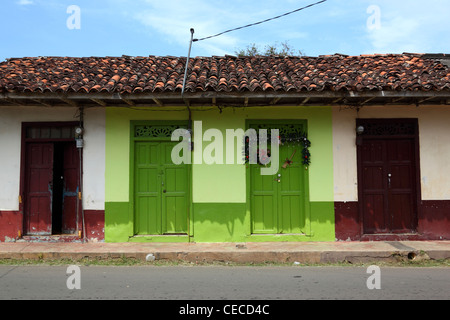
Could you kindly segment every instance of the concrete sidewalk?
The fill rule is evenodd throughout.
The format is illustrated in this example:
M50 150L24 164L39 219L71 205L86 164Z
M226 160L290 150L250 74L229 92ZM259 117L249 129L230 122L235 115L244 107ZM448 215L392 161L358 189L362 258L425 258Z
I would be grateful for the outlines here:
M270 242L260 243L256 242L238 243L54 243L32 242L0 243L0 259L70 259L77 260L85 258L95 258L102 259L126 257L144 260L148 257L160 261L214 262L259 263L267 262L290 263L322 263L351 262L394 261L412 259L450 259L450 241L382 241L378 242Z

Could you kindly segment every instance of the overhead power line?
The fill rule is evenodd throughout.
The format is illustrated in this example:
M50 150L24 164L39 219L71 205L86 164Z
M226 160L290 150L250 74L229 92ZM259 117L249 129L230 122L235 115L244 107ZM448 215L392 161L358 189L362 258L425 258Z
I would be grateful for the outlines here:
M250 24L236 28L230 29L217 34L202 38L198 39L193 39L194 42L201 41L209 39L220 36L224 34L232 32L238 30L250 27L281 18L288 15L295 13L314 6L318 5L327 1L328 0L323 0L297 9L278 16L260 21L255 23Z

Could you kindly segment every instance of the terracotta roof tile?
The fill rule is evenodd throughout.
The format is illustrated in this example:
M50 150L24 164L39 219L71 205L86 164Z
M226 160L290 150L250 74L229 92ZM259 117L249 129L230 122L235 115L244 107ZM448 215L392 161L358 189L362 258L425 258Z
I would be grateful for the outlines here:
M218 91L223 92L264 91L294 92L330 90L334 91L397 90L436 90L448 90L450 86L450 69L436 59L430 59L418 54L345 56L337 54L317 57L285 57L269 56L247 57L197 57L190 60L186 85L186 92ZM106 92L110 93L165 92L181 92L186 58L176 57L134 57L125 56L121 57L101 57L79 58L62 57L12 58L0 64L0 92Z

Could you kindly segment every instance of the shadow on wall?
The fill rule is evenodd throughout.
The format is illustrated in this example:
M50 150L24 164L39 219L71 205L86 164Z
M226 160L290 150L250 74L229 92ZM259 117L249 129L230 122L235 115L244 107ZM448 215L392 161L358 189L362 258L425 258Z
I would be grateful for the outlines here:
M196 242L240 242L245 241L249 228L249 220L246 214L246 203L193 203L194 218L194 238Z
M334 212L333 203L323 202L311 202L311 230L306 230L307 235L294 236L290 238L283 238L284 234L277 234L257 235L262 238L250 239L251 221L251 216L246 207L246 203L232 204L228 203L204 204L198 203L194 204L194 239L198 242L242 242L255 240L272 241L335 241L334 218Z
M193 220L193 241L198 242L232 242L261 241L257 239L250 239L250 214L247 210L246 203L194 203L192 206L193 210L191 219ZM105 242L128 242L133 234L133 216L128 202L122 203L106 203L105 220ZM307 236L303 235L296 238L292 238L292 241L335 241L334 216L334 210L333 203L325 202L311 202L311 236ZM266 235L263 241L288 241L280 237L283 235Z

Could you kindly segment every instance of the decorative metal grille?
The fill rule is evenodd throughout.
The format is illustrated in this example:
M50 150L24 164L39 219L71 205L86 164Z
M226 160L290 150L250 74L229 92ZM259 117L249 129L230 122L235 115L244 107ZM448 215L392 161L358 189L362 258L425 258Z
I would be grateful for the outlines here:
M416 135L416 126L414 123L402 122L394 122L392 123L361 123L364 127L363 135L372 136L387 136L408 135Z
M143 137L150 138L169 138L171 137L173 132L177 129L186 129L186 126L176 125L140 125L135 127L135 137L139 138Z
M267 129L267 135L269 142L271 138L271 129L279 129L279 139L282 144L292 142L303 142L306 136L305 132L303 130L303 126L299 125L291 124L270 125L264 124L260 124L251 127L258 132L262 129Z

